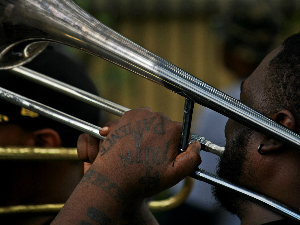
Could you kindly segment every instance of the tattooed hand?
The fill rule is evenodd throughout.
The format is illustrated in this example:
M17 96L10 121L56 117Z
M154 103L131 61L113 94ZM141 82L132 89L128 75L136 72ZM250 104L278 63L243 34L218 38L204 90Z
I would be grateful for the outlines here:
M143 200L145 198L156 194L172 186L195 170L201 161L199 154L200 146L198 142L191 143L185 152L178 155L178 150L181 133L181 125L168 119L163 113L154 113L149 109L141 108L127 112L119 119L108 123L107 126L100 131L101 135L107 136L103 142L86 134L80 136L78 143L78 154L81 159L84 160L89 168L61 211L59 213L52 224L79 224L83 225L100 224L104 225L117 224L133 224L156 225L158 224Z
M170 120L167 116L161 113L153 113L149 108L140 108L125 113L120 119L111 122L99 132L100 134L107 137L103 143L92 137L85 134L80 137L78 143L78 154L81 159L92 164L90 169L86 175L86 182L97 182L96 179L109 180L111 187L118 201L126 201L127 198L145 198L156 194L174 185L197 168L201 161L199 154L200 144L196 142L190 145L187 151L178 155L178 148L181 135L181 124Z

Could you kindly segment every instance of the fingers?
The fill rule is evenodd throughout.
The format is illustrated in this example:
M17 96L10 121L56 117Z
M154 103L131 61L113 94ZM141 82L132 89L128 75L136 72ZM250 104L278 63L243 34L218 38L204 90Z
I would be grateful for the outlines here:
M109 122L105 125L105 126L100 129L99 134L102 136L107 136L111 130L115 127L118 122L118 120L113 120Z
M107 137L100 148L94 138L86 134L79 137L78 144L78 154L81 159L87 162L93 162L91 169L99 172L110 179L116 184L125 192L132 196L139 197L149 196L167 188L175 184L194 171L201 162L199 153L200 149L200 142L195 142L189 145L186 151L178 156L178 148L180 140L182 127L181 123L170 120L165 114L159 112L154 114L150 108L139 108L126 112L120 119L109 122L99 131L100 135ZM145 182L151 178L151 183ZM87 164L85 170L91 165Z
M86 141L88 134L81 134L78 139L77 142L77 153L80 160L84 161L88 161L88 153L86 143L87 145L87 141Z
M97 156L99 151L99 143L102 144L102 142L100 139L100 143L98 139L87 134L82 134L81 136L80 134L77 144L77 149L79 158L84 161L87 162L93 163L93 162ZM109 133L116 127L117 127L120 122L121 121L125 121L129 119L135 118L137 116L142 117L152 113L152 109L144 107L146 108L140 108L128 111L121 118L121 119L111 121L107 123L104 127L100 129L99 134L102 136L108 136Z
M99 150L99 143L100 145L102 141L88 134L83 134L79 136L77 143L77 151L79 159L85 162L88 162L93 163L98 154Z
M201 161L200 152L201 146L199 142L195 141L190 144L189 145L186 151L182 153L177 156L174 162L174 169L176 174L179 174L183 176L184 177L188 175L194 171L200 165Z

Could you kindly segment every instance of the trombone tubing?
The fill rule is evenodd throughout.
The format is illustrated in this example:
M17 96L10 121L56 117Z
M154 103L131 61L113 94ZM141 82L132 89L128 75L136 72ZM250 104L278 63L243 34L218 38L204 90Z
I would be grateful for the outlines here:
M237 194L238 194L247 198L254 202L255 202L272 210L284 216L291 218L300 222L300 216L299 212L296 211L279 202L276 201L261 194L255 193L243 187L238 186L220 178L203 170L204 169L198 169L190 176L198 180L200 180L212 185L221 187L228 190L233 191Z
M49 41L68 45L104 59L161 85L182 96L187 97L199 104L208 107L229 117L237 121L272 137L278 141L283 142L300 150L300 136L296 133L279 124L254 110L228 95L211 86L135 43L101 23L95 18L85 11L72 1L50 0L37 1L35 0L18 0L12 1L4 0L0 0L0 10L4 11L6 8L13 8L9 15L0 15L0 20L4 26L8 26L10 29L4 29L5 36L0 39L0 56L5 58L5 52L9 53L11 49L19 43L28 42L28 47L42 42ZM17 30L15 36L5 32L8 30ZM20 27L27 28L26 32L17 32ZM26 48L26 51L31 48Z
M115 115L120 116L124 114L124 113L130 109L122 106L95 95L65 83L49 77L37 72L21 66L19 67L15 67L10 70L10 72L39 84L57 91L79 100L87 103L104 110Z
M85 133L91 134L91 135L101 139L103 140L106 138L99 134L100 127L74 117L45 105L37 102L30 99L17 94L1 87L0 88L0 98L18 106L26 108L35 112L39 114L47 117L54 120L62 123L68 126L72 127L81 131Z
M105 139L105 137L101 136L98 131L99 131L100 127L98 127L59 111L24 97L16 94L5 89L0 87L0 98L1 98L10 102L26 108L65 124L74 128L90 134L96 137L101 139ZM232 191L242 195L260 204L269 208L271 207L277 212L285 216L287 216L300 222L300 215L279 203L277 203L273 200L266 197L262 197L256 194L249 191L244 191L245 189L239 186L232 184L228 183L221 179L204 171L196 171L192 176L193 178L204 181L208 183L216 186L220 186L224 188ZM202 139L203 143L205 144L206 139ZM206 144L211 145L207 141ZM263 199L269 199L266 201ZM201 138L198 140L201 141Z
M93 105L106 111L118 116L122 116L125 112L130 110L130 109L92 94L65 83L49 77L45 75L29 69L25 67L21 66L20 67L16 67L10 70L10 72L27 79L54 90L75 98L86 103ZM202 146L202 150L215 154L221 157L225 149L225 148L216 145L205 139L205 138L195 134L191 134L191 140L199 141Z

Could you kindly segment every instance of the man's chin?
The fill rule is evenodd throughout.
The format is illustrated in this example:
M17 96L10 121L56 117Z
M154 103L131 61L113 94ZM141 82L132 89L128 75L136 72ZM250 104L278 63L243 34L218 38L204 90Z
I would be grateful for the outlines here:
M226 150L223 155L219 163L217 173L219 177L234 184L238 184L239 179L241 174L243 164L245 157L245 152L242 147L242 143L237 144L236 142L234 146L241 146L238 148L231 148L231 146L226 146ZM221 204L225 209L234 214L237 214L237 210L240 208L240 205L243 201L237 194L220 187L214 187L213 192L215 197Z
M242 204L244 200L237 195L237 194L220 187L213 187L213 193L216 199L221 205L224 208L228 211L233 214L238 214L238 209L240 209Z

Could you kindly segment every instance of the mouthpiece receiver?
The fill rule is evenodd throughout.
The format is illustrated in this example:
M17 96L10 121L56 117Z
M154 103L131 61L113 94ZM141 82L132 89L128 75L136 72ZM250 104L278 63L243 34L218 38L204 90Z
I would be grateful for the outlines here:
M207 140L203 137L199 137L201 136L195 134L191 134L191 139L190 143L194 141L196 141L200 142L201 146L201 150L212 153L219 156L220 157L222 157L223 153L225 150L225 148L223 147L221 147Z

